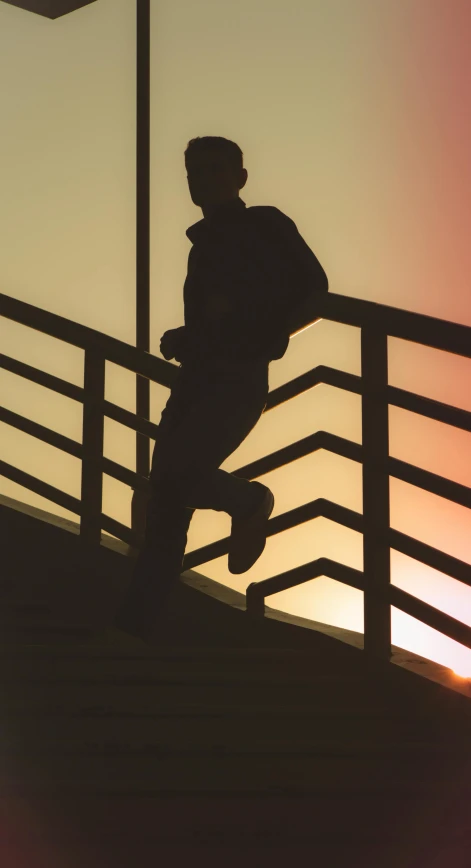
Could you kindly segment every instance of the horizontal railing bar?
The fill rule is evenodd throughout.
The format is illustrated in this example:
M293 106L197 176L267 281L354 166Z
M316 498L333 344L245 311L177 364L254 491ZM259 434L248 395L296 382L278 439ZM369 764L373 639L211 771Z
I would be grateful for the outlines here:
M169 388L173 385L178 374L179 366L154 356L147 352L89 327L77 323L53 313L0 293L0 315L27 326L55 338L78 347L84 350L89 348L101 351L107 360Z
M147 435L152 439L156 440L158 436L158 424L153 423L111 402L105 400L103 403L103 411L105 416L114 420L126 427Z
M470 488L402 461L398 459L390 457L388 461L389 473L392 476L441 497L465 507L471 508L471 490Z
M389 403L418 414L462 429L471 432L471 412L440 402L419 395L393 386L387 386L387 398ZM353 393L362 394L362 381L360 376L350 374L331 367L321 365L270 392L270 409L313 386L321 384L329 385L349 391ZM291 389L294 384L296 388Z
M146 494L151 492L150 483L148 479L138 475L137 473L110 459L102 457L102 471L109 476L134 489L138 489Z
M234 475L249 479L255 478L275 470L311 453L321 449L333 452L342 456L358 462L362 462L362 445L324 431L318 431L248 464L231 472Z
M55 447L77 458L82 458L82 444L51 429L39 423L33 421L5 408L0 407L0 421L5 423L34 437L39 440Z
M346 508L320 498L310 503L305 504L269 521L267 537L318 517L324 517L350 528L361 532L362 516ZM81 515L81 501L0 460L0 473L23 486L60 505L77 515ZM227 554L229 543L229 536L185 554L182 570L186 570L205 563ZM102 513L101 528L132 546L137 545L138 536L127 526ZM136 488L145 488L138 484L139 477L131 471L121 468L122 481Z
M0 421L9 424L18 429L75 457L81 459L83 455L83 447L81 443L58 433L40 424L25 418L5 408L0 408ZM135 472L103 456L102 461L102 468L103 472L133 488L138 488L147 493L150 489L148 480L138 476Z
M0 368L3 368L83 404L84 398L84 389L31 366L4 355L0 354ZM105 400L103 404L104 415L132 429L149 436L154 440L158 435L158 425L142 418L109 401Z
M358 589L364 591L364 576L362 572L326 558L320 558L309 563L261 581L252 583L246 588L247 610L263 614L260 604L269 596L322 576L328 577ZM391 584L387 589L390 604L465 646L471 648L471 627Z
M351 529L361 533L363 516L349 509L322 498L318 498L284 513L269 520L267 527L267 537L274 535L319 517L324 517ZM229 536L187 553L184 558L184 569L190 569L220 557L228 552Z
M10 425L56 447L77 457L82 457L82 444L52 430L6 408L0 407L0 421ZM132 429L140 431L149 435L155 440L158 436L158 425L147 421L106 400L103 405L105 415Z
M389 336L410 341L466 357L471 359L471 327L456 323L362 299L344 296L330 292L320 296L317 302L319 317L359 328L368 325L373 326Z
M325 384L360 394L362 390L360 377L326 366L320 365L287 383L270 391L264 413L316 385ZM387 395L390 404L453 426L471 432L471 412L429 399L396 387L388 386ZM0 367L83 404L83 388L6 355L0 353ZM147 430L140 429L135 415L106 400L103 408L105 415L110 417L132 429L147 434L155 439L155 430L147 429L151 423L141 420Z
M316 385L324 383L357 392L361 392L361 378L324 366L317 367L284 385L273 390L269 394L264 413L294 396ZM22 362L0 353L0 367L72 399L84 403L84 392L83 388ZM104 401L104 408L105 415L132 429L148 435L155 439L157 426L143 419L141 428L135 415L110 402Z
M360 590L364 591L364 577L363 572L334 561L328 558L322 557L310 562L284 572L275 576L256 582L251 583L246 589L247 599L249 608L249 598L261 599L291 588L322 576L328 577Z
M361 378L327 366L319 366L303 374L289 382L273 390L269 394L265 412L319 384L327 384L354 392L361 393ZM84 399L83 388L8 356L0 353L0 367L22 377L82 403ZM115 412L116 405L105 402L109 407L113 407L113 412L107 410L106 415L116 418ZM126 425L137 430L134 423L129 420Z
M140 548L140 541L137 533L127 526L105 514L102 512L101 521L102 530L116 537L128 545L134 548Z
M277 406L317 385L324 384L362 395L362 381L360 376L350 374L328 366L320 365L269 392L267 404L264 412ZM390 405L399 407L467 431L471 431L471 412L440 402L419 395L393 386L387 386L387 399Z
M471 649L471 627L428 604L394 585L390 585L388 591L390 604L450 638Z
M403 533L391 528L389 532L390 547L416 560L471 587L471 565L413 538Z
M77 458L81 459L83 455L83 448L82 444L35 422L6 409L0 407L0 421L5 422L24 432ZM103 472L133 488L138 488L146 493L150 490L149 481L140 477L133 471L103 456L102 461L102 468Z
M396 406L429 418L448 424L466 431L471 432L471 412L456 408L453 406L419 396L414 393L394 387L388 385L387 392L387 398L390 405Z
M320 498L319 501L321 505L321 516L327 519L359 533L363 533L363 527L364 523L363 514L355 511L324 498Z
M317 367L304 373L284 384L270 391L267 398L267 402L263 412L265 413L274 408L320 384L323 382L319 374L319 365Z
M316 517L324 517L342 524L358 532L362 531L363 516L325 499L319 499L310 503L270 520L267 536L270 536ZM465 582L471 585L471 567L466 564L391 529L390 534L391 547L420 560L436 569ZM184 569L188 569L221 556L227 552L229 538L221 540L192 552L185 556ZM342 573L352 569L323 558L325 563L321 574L363 590L359 576L363 576L362 572ZM281 575L280 584L289 576L295 578L297 584L315 577L310 571L312 564L307 564ZM285 586L274 584L271 593L283 590ZM326 571L326 563L335 564L330 572ZM358 574L354 583L355 573ZM302 579L305 574L308 578Z
M84 388L76 385L0 353L0 367L5 369L56 392L84 404ZM103 404L103 411L106 416L132 429L148 435L156 439L158 426L146 420L141 418L113 403L105 400Z
M52 502L75 514L80 518L81 514L81 501L53 486L3 461L0 461L0 474ZM129 527L102 513L102 529L115 536L131 546L136 547L139 541L137 535Z
M357 443L346 438L344 438L326 431L320 431L320 444L319 448L357 462L362 464L363 458L363 448L361 443Z
M363 391L362 377L358 375L354 375L332 367L321 365L317 369L321 378L320 382L327 385L361 395Z
M372 325L392 337L400 338L471 358L471 327L362 299L354 298L330 292L320 296L317 302L319 317L359 328L365 325ZM88 346L100 348L108 360L153 379L149 372L145 352L95 330L0 292L0 315L84 349ZM157 358L152 366L157 375L157 382L170 387L172 380L172 370L177 366Z
M264 412L268 411L305 392L318 385L324 384L361 394L362 388L361 377L327 366L319 365L269 392L267 403Z
M25 472L0 459L0 474L26 488L80 516L81 514L81 500L72 496L49 484Z
M49 373L0 353L0 367L51 390L77 401L83 404L84 398L84 392L83 388L55 376Z

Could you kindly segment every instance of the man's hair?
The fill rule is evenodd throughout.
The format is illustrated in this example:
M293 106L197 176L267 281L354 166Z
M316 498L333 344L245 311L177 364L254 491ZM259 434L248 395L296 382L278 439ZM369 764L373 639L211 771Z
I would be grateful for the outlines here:
M225 155L229 163L235 172L238 173L243 169L243 153L239 146L234 142L225 138L216 136L206 136L202 137L197 137L190 140L185 151L185 164L188 169L188 163L194 154L209 150L216 150Z

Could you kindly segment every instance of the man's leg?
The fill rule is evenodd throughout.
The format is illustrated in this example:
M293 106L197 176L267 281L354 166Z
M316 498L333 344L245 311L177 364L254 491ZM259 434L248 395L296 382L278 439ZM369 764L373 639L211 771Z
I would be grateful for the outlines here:
M132 580L113 622L114 626L127 632L147 638L151 633L158 615L164 610L174 583L180 577L187 540L188 530L194 510L182 506L180 502L175 500L172 489L166 489L164 480L161 485L153 485L153 493L147 504L145 540L134 567Z
M159 448L155 447L152 463L151 478L158 479L165 478L167 487L171 487L184 505L193 509L212 509L226 512L234 518L251 511L260 499L260 489L250 481L220 469L220 465L229 457L246 438L262 415L268 397L268 369L259 368L252 372L226 382L220 377L200 379L187 377L186 386L188 398L177 424L163 429Z
M153 455L150 479L153 492L147 506L147 514L145 544L137 560L131 585L114 621L114 626L142 636L150 631L165 603L173 583L180 576L186 545L188 528L195 508L220 510L237 517L254 509L260 497L260 489L251 482L219 469L219 465L238 447L255 425L263 412L268 392L268 370L234 383L189 379L180 384L163 411Z

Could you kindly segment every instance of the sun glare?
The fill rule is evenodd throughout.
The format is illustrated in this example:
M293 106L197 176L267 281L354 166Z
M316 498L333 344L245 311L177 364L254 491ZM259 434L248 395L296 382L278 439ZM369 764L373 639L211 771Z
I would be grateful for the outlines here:
M465 673L464 670L458 671L455 669L453 669L454 674L460 678L461 678L466 680L471 678L471 673Z

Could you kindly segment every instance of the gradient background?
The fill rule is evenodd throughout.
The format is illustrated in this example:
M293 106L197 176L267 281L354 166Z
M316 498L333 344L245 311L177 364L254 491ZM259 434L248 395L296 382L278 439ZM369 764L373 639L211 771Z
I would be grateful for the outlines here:
M151 15L151 352L158 356L161 333L183 324L183 286L191 244L184 231L204 215L189 198L183 152L192 136L221 135L238 142L249 178L240 196L248 205L274 205L292 218L328 273L331 292L372 300L471 326L469 217L471 203L470 0L241 0L230 4L212 0L152 0ZM2 292L135 344L135 210L136 0L101 0L54 22L0 2L0 285ZM321 385L264 415L244 443L222 466L230 471L321 428L361 442L360 397ZM362 536L321 518L268 539L263 557L242 577L229 574L226 555L201 568L208 576L236 589L323 555L362 570ZM319 496L362 511L361 466L322 450L261 478L276 493L274 516ZM471 486L470 434L402 410L390 408L391 455ZM391 525L470 563L471 556L470 514L466 509L392 478ZM390 338L390 383L471 411L471 361ZM324 321L295 337L283 359L270 364L270 389L321 363L360 374L359 330ZM267 604L294 614L356 630L363 631L363 594L324 577L267 598ZM76 497L80 497L80 461L0 422L1 458ZM82 416L79 404L1 370L0 404L81 442ZM6 320L0 320L2 352L83 386L83 351ZM471 588L392 551L392 582L471 626ZM393 608L392 642L471 676L471 651ZM196 511L188 536L187 552L230 533L230 518L224 513ZM105 420L105 456L135 470L135 434L112 420ZM106 399L135 412L135 383L131 373L106 363ZM104 475L103 512L130 526L132 493L127 486ZM75 515L0 476L0 492L75 521ZM170 392L151 382L151 420L157 424Z

